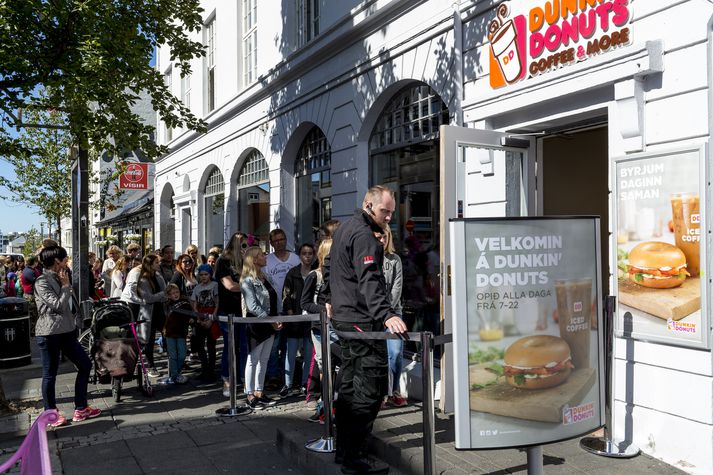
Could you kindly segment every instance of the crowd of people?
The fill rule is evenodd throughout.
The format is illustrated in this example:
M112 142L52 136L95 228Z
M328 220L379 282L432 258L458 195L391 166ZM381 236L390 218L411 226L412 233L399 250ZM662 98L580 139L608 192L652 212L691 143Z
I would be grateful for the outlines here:
M222 382L222 394L230 396L228 349L226 343L217 367L217 340L229 340L229 325L218 317L234 314L234 346L237 364L237 389L244 393L247 406L256 409L275 404L277 397L298 396L317 408L310 421L323 419L319 400L323 355L319 322L260 323L261 317L325 312L331 318L328 339L342 350L336 361L340 366L339 398L335 408L338 422L337 457L347 473L373 472L374 467L363 461L364 447L357 443L365 440L378 410L386 405L401 406L408 404L399 391L403 342L399 340L365 342L339 339L336 331L407 331L402 315L403 264L395 250L389 223L395 207L393 195L386 187L370 188L360 209L340 227L340 221L330 220L320 228L317 243L302 243L293 253L287 249L287 237L283 229L272 229L267 244L250 234L236 231L223 248L211 248L205 255L193 244L177 256L171 243L142 257L140 247L133 242L124 250L115 245L108 247L104 261L91 252L86 276L95 299L113 297L129 304L135 318L143 322L138 332L151 376L171 385L187 383L186 367L200 361L199 383ZM46 410L56 408L54 387L61 355L73 362L77 369L73 422L98 416L102 411L87 404L87 388L91 364L89 356L77 341L78 325L74 306L70 265L66 250L53 241L46 239L37 255L24 260L4 258L0 264L0 277L5 295L24 296L34 309L35 334L43 362L42 394ZM166 370L158 365L156 355L165 351L168 356ZM69 422L62 414L55 427ZM272 253L265 252L269 243Z

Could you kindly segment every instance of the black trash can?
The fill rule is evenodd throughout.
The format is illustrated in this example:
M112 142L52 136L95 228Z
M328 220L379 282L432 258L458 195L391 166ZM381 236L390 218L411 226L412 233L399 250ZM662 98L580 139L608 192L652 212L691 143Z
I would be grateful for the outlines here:
M5 298L0 298L0 369L19 367L31 364L30 329L30 317L28 311L28 302L22 298L9 297Z

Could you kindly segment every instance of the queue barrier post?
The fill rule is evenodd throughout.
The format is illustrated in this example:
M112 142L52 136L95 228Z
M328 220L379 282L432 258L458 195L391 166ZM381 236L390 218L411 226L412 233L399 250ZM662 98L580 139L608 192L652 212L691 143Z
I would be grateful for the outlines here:
M228 345L229 351L229 374L230 396L230 403L229 407L217 409L215 412L217 416L228 417L234 417L248 414L252 412L251 408L246 406L240 407L236 407L236 384L237 376L236 363L235 340L234 320L235 314L228 314L228 342L223 343Z
M597 455L614 458L632 458L640 453L640 449L630 441L613 439L611 434L613 403L613 373L612 369L614 336L613 331L613 322L616 300L616 296L607 296L605 300L604 331L605 345L605 375L606 379L605 402L605 424L603 437L586 437L580 440L580 447L586 451Z
M328 320L325 311L320 314L320 331L321 329L320 341L322 352L322 399L324 416L325 420L324 422L325 432L323 437L309 441L305 445L306 449L314 452L323 453L332 453L336 451L332 413L333 397L333 392L331 376L331 353Z
M435 442L435 420L433 394L434 389L433 366L433 335L430 331L421 333L422 360L422 380L423 406L422 410L423 430L424 468L424 475L434 475L436 471Z

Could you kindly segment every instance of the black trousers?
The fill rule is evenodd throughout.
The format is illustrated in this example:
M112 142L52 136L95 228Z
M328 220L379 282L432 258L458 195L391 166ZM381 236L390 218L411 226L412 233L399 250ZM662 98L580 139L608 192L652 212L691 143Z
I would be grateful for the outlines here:
M337 452L343 454L345 461L358 459L365 453L367 438L371 432L383 399L388 391L388 354L385 340L372 341L366 340L348 340L339 338L342 352L341 379L338 389L338 396L335 404L337 431L336 438ZM364 323L359 322L358 327L365 332L384 332L383 322ZM356 331L353 323L333 321L332 324L337 331L348 332Z

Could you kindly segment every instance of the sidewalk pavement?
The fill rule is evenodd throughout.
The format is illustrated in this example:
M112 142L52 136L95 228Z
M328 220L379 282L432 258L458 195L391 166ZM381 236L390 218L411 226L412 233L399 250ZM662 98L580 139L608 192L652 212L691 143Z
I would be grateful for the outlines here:
M214 410L228 405L218 385L201 385L192 379L187 385L158 386L155 397L145 398L133 382L126 384L122 402L114 403L109 385L90 386L91 403L104 411L100 417L48 432L54 473L75 474L143 473L332 474L340 473L339 466L333 463L333 454L315 454L304 449L305 442L323 436L324 426L306 421L311 412L297 396L281 399L276 406L239 417L225 418L214 416ZM371 447L376 455L390 464L392 474L421 474L423 467L420 403L382 411L375 425ZM491 474L526 473L526 453L515 449L486 451L458 451L454 450L453 417L438 414L436 418L437 468L440 474ZM675 474L684 472L645 455L626 460L609 459L585 453L578 446L578 439L544 446L544 474ZM9 398L39 398L40 368L34 364L23 368L0 371L6 393ZM59 409L71 416L74 373L71 364L63 363L57 383ZM7 459L21 443L21 434L0 431L0 461Z

